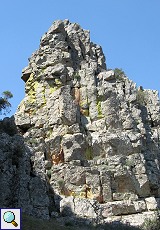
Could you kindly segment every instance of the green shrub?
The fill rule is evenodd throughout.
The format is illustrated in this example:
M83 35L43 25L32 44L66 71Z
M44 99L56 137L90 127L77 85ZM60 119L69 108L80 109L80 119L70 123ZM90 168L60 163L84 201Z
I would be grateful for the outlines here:
M125 75L124 71L122 69L116 68L114 70L115 77L120 80L123 80Z
M145 104L146 106L147 100L147 96L146 92L140 89L141 90L137 90L137 96L136 97L137 101L139 104L144 106Z
M142 230L160 230L160 219L158 216L156 219L156 216L153 220L149 219L146 219L142 226Z

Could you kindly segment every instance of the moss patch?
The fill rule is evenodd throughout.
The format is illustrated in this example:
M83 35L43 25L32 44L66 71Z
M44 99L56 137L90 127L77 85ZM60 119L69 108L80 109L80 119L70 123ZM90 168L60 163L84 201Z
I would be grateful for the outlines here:
M45 92L45 86L43 86L43 91L42 89L43 97L43 101L44 105L46 105L46 101Z
M101 101L97 101L97 108L98 114L98 118L103 118L104 116L102 113L101 105Z
M90 147L89 145L86 149L85 154L85 158L88 160L92 160L93 158L93 153L91 145Z
M65 184L65 183L63 179L59 179L57 182L58 186L59 186L59 188L63 189L63 188Z
M53 129L49 129L46 134L47 139L48 138L52 135L53 131Z
M62 86L62 82L60 81L61 80L56 78L55 80L55 84L58 86Z
M80 101L79 105L82 107L87 104L88 104L87 100L83 100L85 101Z
M81 113L85 116L89 116L89 106L88 99L87 99L83 101L82 102L81 100L79 104Z
M50 94L54 93L54 92L60 88L62 86L56 86L54 87L50 87Z

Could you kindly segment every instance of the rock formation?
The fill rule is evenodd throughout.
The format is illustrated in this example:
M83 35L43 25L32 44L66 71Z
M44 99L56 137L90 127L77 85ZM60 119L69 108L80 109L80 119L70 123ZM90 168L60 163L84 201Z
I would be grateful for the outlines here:
M19 199L16 204L22 207L25 212L33 215L49 217L59 211L64 215L75 215L94 220L98 223L116 220L124 222L128 221L134 225L141 224L148 215L149 219L160 204L160 141L159 137L160 133L160 106L157 90L145 90L141 87L137 88L135 83L127 78L121 70L107 70L104 55L101 47L91 42L89 31L83 29L76 23L71 23L67 20L59 21L53 23L48 32L42 36L39 49L30 57L28 66L22 72L22 78L25 83L25 97L19 106L15 116L15 122L19 131L23 137L26 151L23 151L24 156L19 159L19 171L21 180L17 182L19 186ZM18 145L22 146L21 141L22 137L18 136ZM10 137L4 137L9 143ZM12 172L14 167L10 167Z
M17 128L15 124L14 117L9 118L4 118L3 121L0 121L0 195L0 207L3 208L15 208L13 207L21 208L25 213L47 219L49 216L48 205L49 207L49 199L47 193L47 183L44 176L40 177L33 172L32 168L31 159L32 155L31 148L25 144L23 136L19 133Z

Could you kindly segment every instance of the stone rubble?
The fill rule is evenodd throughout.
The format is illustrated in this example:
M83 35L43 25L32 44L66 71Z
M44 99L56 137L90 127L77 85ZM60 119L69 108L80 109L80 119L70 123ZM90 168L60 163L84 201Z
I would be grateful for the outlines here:
M107 69L103 52L100 46L90 42L90 35L88 30L83 30L77 23L71 23L67 20L54 22L48 31L42 36L39 49L30 57L28 66L22 72L22 78L25 83L25 97L20 104L15 115L15 122L18 128L23 135L24 142L31 154L30 158L34 177L27 176L26 172L20 172L23 185L20 189L27 194L21 197L23 205L27 202L24 211L29 214L34 207L32 214L39 216L37 209L42 210L49 216L54 215L56 209L64 215L74 215L93 219L98 223L114 220L127 221L134 225L143 222L146 216L151 217L160 205L160 138L160 106L157 90L145 90L141 87L137 88L135 83L127 78L123 72L117 75L116 71ZM30 171L29 158L25 162L25 155L20 166L22 171L26 170ZM5 139L10 142L10 136ZM44 180L48 181L44 186ZM27 182L29 187L25 188Z

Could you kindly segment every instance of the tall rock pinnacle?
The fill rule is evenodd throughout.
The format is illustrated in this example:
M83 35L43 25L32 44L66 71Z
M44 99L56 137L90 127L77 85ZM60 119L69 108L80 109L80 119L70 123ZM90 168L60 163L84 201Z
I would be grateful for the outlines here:
M48 32L42 36L39 49L30 57L28 66L22 72L22 78L25 83L25 97L19 106L15 116L15 121L24 138L27 145L31 152L31 165L35 178L40 177L44 181L48 181L43 190L42 195L47 200L40 205L48 209L48 215L52 215L55 209L67 216L73 214L94 219L98 222L109 221L113 218L124 222L128 219L131 224L136 224L137 214L139 212L141 223L147 215L151 215L153 210L158 207L160 199L160 183L159 170L160 156L159 139L160 111L158 91L138 89L135 83L128 79L121 70L107 70L104 55L101 47L90 42L89 31L83 29L76 23L71 23L67 20L61 21L54 21ZM37 189L40 189L37 182ZM68 203L70 208L66 208Z

